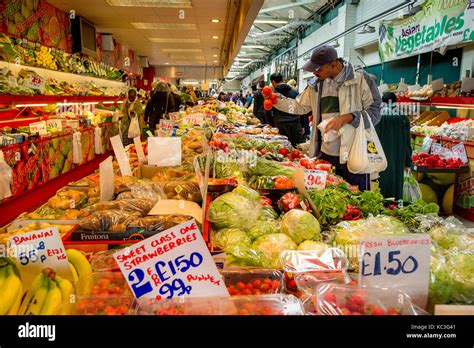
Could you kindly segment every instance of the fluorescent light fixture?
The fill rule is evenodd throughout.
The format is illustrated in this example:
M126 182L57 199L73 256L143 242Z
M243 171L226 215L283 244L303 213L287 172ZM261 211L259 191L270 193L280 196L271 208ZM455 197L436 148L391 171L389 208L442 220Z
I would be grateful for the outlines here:
M205 57L201 55L197 56L193 55L195 54L185 55L182 54L178 55L171 54L170 57L170 59L175 60L187 60L192 59L203 60Z
M468 110L472 110L472 107L461 106L453 105L434 105L436 109L437 108L443 109L446 108L451 109Z
M165 65L169 65L169 62L165 62Z
M165 48L161 49L161 51L169 53L180 52L189 52L202 53L202 49L191 49L173 48Z
M219 39L219 36L212 36L213 39Z
M214 55L212 56L214 57L218 57L218 55L216 54Z
M248 62L253 60L250 58L238 58L234 59L237 61Z
M197 26L195 24L191 24L169 23L150 23L136 22L132 22L131 25L136 29L145 29L152 30L156 29L160 30L197 30Z
M255 23L266 24L286 24L289 22L285 20L281 20L263 19L257 19L253 22Z
M178 38L149 38L150 41L156 43L188 43L192 44L194 43L198 44L202 42L201 41L200 39L196 39Z
M260 45L244 45L240 47L243 47L241 48L252 49L264 49L267 47Z
M218 61L216 60L214 60L214 63L218 63Z
M101 104L107 105L109 104L113 104L116 102L110 101L106 101Z
M19 104L15 105L15 107L39 107L46 106L49 104Z
M210 21L214 23L218 23L221 21L218 19L211 19Z
M106 0L107 4L111 6L130 7L142 7L175 8L192 8L191 0Z

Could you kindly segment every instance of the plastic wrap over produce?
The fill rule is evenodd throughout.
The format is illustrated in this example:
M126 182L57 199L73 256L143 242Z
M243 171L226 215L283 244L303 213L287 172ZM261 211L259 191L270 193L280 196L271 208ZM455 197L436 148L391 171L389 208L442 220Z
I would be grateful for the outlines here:
M277 294L273 295L235 296L229 298L207 297L190 297L167 300L139 299L138 315L300 315L304 314L302 306L299 300L295 297L291 295L286 295Z

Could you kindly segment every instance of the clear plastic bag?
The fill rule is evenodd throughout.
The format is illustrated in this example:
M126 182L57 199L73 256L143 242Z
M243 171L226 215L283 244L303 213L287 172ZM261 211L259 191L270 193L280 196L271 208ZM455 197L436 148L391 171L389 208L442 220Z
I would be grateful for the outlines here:
M319 129L321 133L323 138L323 142L327 143L338 139L340 136L339 132L335 131L336 130L331 130L328 132L325 131L328 123L331 119L327 119L323 121L318 125L318 129Z
M128 133L128 138L130 138L132 139L140 136L141 134L140 127L139 123L138 116L134 115L131 120L130 123Z
M169 199L185 200L197 203L201 203L202 197L200 189L197 183L192 181L170 181L166 182L159 183L159 184L168 200Z
M111 231L122 232L126 230L128 225L138 218L142 215L136 211L132 212L128 211L108 210L104 210L95 212L91 215L81 220L80 223L81 228L85 230L96 231Z
M421 199L422 195L421 190L418 183L414 177L412 175L410 170L408 169L409 170L405 170L404 176L403 193L403 200L406 201L411 202L415 202Z
M194 297L178 298L167 300L145 299L138 299L139 308L138 315L300 315L304 314L301 303L296 297L289 295L273 294L275 295L235 296L227 298L223 297Z
M316 299L314 313L321 315L416 315L418 314L408 295L398 290L392 290L379 288L363 287L355 287L344 285L338 285L327 283L323 283L316 288Z

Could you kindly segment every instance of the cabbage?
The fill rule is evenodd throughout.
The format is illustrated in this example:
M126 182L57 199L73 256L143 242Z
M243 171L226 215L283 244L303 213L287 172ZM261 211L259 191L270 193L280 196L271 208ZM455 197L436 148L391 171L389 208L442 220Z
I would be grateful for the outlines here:
M259 252L263 253L267 259L262 266L272 268L281 268L279 257L281 252L285 250L295 250L297 246L287 235L280 233L275 234L268 234L260 237L256 239L252 245L252 248Z
M238 194L230 192L222 195L215 199L210 205L208 213L208 220L212 223L214 228L218 230L224 228L249 228L254 225L259 213L257 206L254 202Z
M242 185L238 185L232 192L240 195L250 200L256 201L260 201L260 194L256 191L246 186Z
M297 251L298 250L313 250L317 251L317 254L320 255L326 250L328 249L328 245L323 242L319 242L310 240L307 240L298 245Z
M257 221L257 222L253 227L248 230L248 234L250 238L255 239L259 237L268 234L280 233L279 228L277 221L272 219L267 219L269 220Z
M305 240L321 240L321 234L320 236L321 229L318 220L311 214L305 211L297 209L292 209L283 216L281 223L281 228L282 232L289 236L293 241L299 244Z
M227 252L232 252L236 249L241 248L250 247L251 243L250 237L243 231L239 229L233 228L227 228L219 231L213 234L212 242L214 246L222 249Z
M447 251L457 248L459 250L463 250L472 249L474 246L474 242L468 235L464 234L462 230L453 228L449 228L444 226L435 226L428 232L434 242L440 247Z
M258 220L275 219L279 218L278 217L278 214L273 208L264 206L264 207L261 208L260 213L258 217Z
M448 265L452 280L453 287L452 290L452 299L457 302L471 304L474 302L474 252L469 251L465 252L461 252L448 258Z

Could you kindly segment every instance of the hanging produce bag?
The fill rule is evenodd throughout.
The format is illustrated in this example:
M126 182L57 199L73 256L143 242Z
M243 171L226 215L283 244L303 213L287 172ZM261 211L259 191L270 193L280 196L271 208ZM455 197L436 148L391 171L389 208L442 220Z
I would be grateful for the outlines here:
M13 172L12 168L8 165L4 159L4 156L2 151L0 151L0 200L11 196L12 195L11 188L12 181L13 175L12 177Z
M368 114L367 118L369 122L369 128L365 130L364 120L362 116L355 135L354 141L348 159L348 168L351 173L362 174L370 174L379 173L385 170L388 164L384 151L370 117Z
M421 190L418 183L414 177L412 176L411 171L410 169L406 169L404 174L403 197L403 201L415 202L421 199L422 195Z
M83 158L82 149L81 136L81 132L75 132L73 135L73 163L75 164L79 164L82 162Z
M131 120L128 132L128 138L132 139L136 137L140 137L140 128L139 121L137 116L133 116L131 119Z
M102 141L102 129L99 127L95 127L94 132L94 142L95 154L98 155L99 155L105 152L104 151Z

